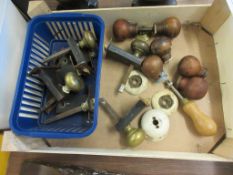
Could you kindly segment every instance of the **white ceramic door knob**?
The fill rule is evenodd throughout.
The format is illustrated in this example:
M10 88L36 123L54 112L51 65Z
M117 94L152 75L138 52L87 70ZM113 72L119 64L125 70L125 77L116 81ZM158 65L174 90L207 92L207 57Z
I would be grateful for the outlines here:
M168 117L163 111L154 109L152 109L148 111L144 113L144 114L141 121L141 126L142 128L145 132L152 140L152 141L157 142L163 140L167 135L169 130L170 124L169 118Z

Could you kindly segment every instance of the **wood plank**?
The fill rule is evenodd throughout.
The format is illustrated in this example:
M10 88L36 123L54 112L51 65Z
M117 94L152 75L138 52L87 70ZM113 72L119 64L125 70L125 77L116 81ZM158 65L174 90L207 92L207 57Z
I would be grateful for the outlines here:
M129 7L119 7L113 8L91 9L73 10L57 11L53 11L54 13L63 12L74 12L91 14L95 14L101 17L104 21L105 25L105 29L108 35L107 34L107 39L111 39L108 37L111 37L112 25L116 19L121 18L126 18L127 16L127 20L131 21L136 22L141 25L150 26L155 22L159 22L164 19L170 16L175 16L179 19L181 23L186 24L188 24L196 22L200 22L203 17L204 16L211 5L207 4L203 4L205 5L189 5L167 6L133 7L135 8ZM144 19L146 18L147 20Z
M98 156L74 155L50 154L34 154L16 153L12 153L9 163L13 165L14 168L8 168L8 175L19 175L22 163L26 160L33 160L51 163L58 163L64 165L72 165L83 166L93 168L99 170L106 170L116 172L124 173L128 175L164 175L196 175L205 174L218 175L222 174L227 175L232 175L233 171L233 163L212 162L198 161L171 160L167 159L160 159L130 158ZM32 171L32 175L36 174Z
M30 17L33 18L35 16L48 13L51 13L51 9L48 7L47 3L43 0L44 1L38 0L34 1L29 1L28 10L27 12Z
M232 92L233 80L232 67L233 63L232 56L232 48L233 50L232 44L233 32L232 34L233 28L233 16L231 15L219 29L214 35L214 39L216 44L216 50L219 68L220 74L221 89L222 93L223 108L225 119L224 117L226 129L226 134L228 138L233 138L233 120L232 116L233 110L232 106L233 102L233 90Z
M47 147L46 143L41 139L39 138L21 137L15 135L10 131L5 131L4 134L2 144L2 150L7 151L27 150L35 149L39 148L42 149L46 149Z
M194 160L211 161L232 162L232 160L209 153L200 153L180 152L158 151L139 150L135 151L135 149L112 149L102 148L104 149L96 148L83 148L78 146L74 147L68 147L66 144L66 147L48 147L42 144L41 145L42 139L38 139L34 138L26 137L15 136L11 131L4 133L4 142L2 146L2 150L7 151L19 152L32 153L38 153L61 154L65 154L70 155L74 154L79 155L92 155L109 156L126 157L130 157L153 158L157 158L183 160ZM12 145L7 143L13 143Z
M209 9L206 14L203 18L201 22L202 26L208 31L213 34L216 32L227 19L230 16L231 12L229 7L228 4L227 0L215 0L212 5Z

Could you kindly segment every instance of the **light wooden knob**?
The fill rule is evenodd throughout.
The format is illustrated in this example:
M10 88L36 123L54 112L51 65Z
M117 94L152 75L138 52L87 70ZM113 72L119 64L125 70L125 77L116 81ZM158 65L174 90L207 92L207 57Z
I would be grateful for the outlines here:
M183 111L191 118L196 129L199 134L203 136L211 136L216 134L217 132L217 126L215 122L209 117L201 111L195 103L191 101L188 101L184 103L183 107Z

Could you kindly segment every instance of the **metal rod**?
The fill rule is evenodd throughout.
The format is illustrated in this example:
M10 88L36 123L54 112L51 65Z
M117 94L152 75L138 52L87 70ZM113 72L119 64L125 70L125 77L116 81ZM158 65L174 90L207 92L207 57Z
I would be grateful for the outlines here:
M49 62L53 60L55 60L59 58L64 55L69 54L67 53L71 52L71 49L69 48L65 49L64 49L54 54L47 57L43 62L44 63Z
M93 109L94 103L94 102L92 99L93 102L89 103L89 100L86 100L86 101L81 104L81 105L66 111L56 115L47 119L42 123L47 124L63 119L69 117L79 112L84 111L85 111L85 112Z
M57 98L53 97L49 99L45 105L41 110L41 112L43 112L50 108L56 101L56 99Z
M179 92L173 85L173 83L169 80L167 80L163 83L166 83L164 84L168 86L166 87L169 87L178 98L182 103L184 100L184 98Z
M49 118L44 121L43 124L47 124L63 119L75 114L82 111L82 107L80 106L77 107L72 109L65 112L59 114L55 116Z
M113 122L115 124L119 121L120 117L112 107L106 100L107 99L101 98L100 97L99 102L100 106L102 107L105 112L106 112Z

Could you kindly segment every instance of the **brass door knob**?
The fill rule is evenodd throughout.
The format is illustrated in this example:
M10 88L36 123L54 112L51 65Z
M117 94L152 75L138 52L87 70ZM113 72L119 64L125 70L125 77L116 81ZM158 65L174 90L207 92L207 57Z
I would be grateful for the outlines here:
M68 72L65 76L65 86L62 87L62 90L66 93L70 93L70 91L77 92L81 91L84 87L84 83L82 78L75 73L73 72Z
M97 46L96 38L94 37L93 33L89 31L85 31L83 35L84 35L81 41L79 41L79 47L82 48L88 48L92 50L94 50Z
M141 144L145 139L145 132L140 128L134 128L129 125L124 129L124 130L126 134L126 139L127 145L131 147L135 147Z
M131 49L135 56L138 56L136 57L140 58L144 55L150 54L149 53L150 49L148 44L144 41L136 39L131 43Z

